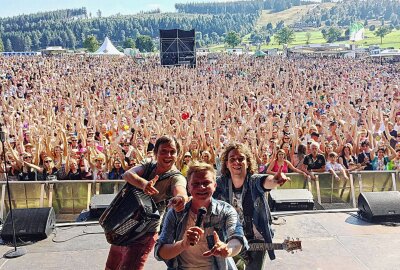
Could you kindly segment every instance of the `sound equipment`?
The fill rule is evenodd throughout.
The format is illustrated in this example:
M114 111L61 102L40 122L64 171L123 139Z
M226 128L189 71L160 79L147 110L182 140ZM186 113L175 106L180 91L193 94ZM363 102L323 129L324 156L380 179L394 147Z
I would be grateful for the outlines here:
M376 223L385 222L400 222L400 191L386 191L384 192L363 192L359 195L358 200L358 213L365 219L370 222Z
M271 211L286 211L307 210L313 210L314 206L313 196L312 196L311 192L306 189L275 189L270 191L268 199L269 204Z
M106 209L111 203L114 198L115 198L116 194L100 194L98 195L94 195L91 199L90 206L89 204L90 214L90 218L97 218L101 216Z
M39 208L17 209L13 209L13 214L15 225L16 239L24 241L35 241L44 239L48 237L54 229L56 220L54 209L51 207L46 208ZM1 238L6 242L11 242L13 238L13 234L10 215L7 215L1 234Z

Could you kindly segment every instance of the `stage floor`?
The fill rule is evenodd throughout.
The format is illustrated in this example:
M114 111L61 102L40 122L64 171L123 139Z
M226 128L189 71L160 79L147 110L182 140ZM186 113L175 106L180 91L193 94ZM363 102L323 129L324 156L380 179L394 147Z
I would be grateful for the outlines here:
M400 227L394 227L370 224L359 220L350 214L342 213L322 213L320 214L306 214L283 217L276 221L283 225L274 225L275 233L274 242L281 242L288 236L301 239L303 250L292 254L285 251L276 251L276 260L266 262L265 269L322 270L337 269L368 270L400 270ZM64 227L56 229L54 234L47 239L25 247L27 254L21 257L13 259L0 258L0 270L22 270L26 269L37 270L61 269L65 270L86 269L104 269L109 247L99 225ZM160 269L166 269L164 263L156 261L152 255L145 268L149 270ZM0 249L1 255L13 248L2 245Z

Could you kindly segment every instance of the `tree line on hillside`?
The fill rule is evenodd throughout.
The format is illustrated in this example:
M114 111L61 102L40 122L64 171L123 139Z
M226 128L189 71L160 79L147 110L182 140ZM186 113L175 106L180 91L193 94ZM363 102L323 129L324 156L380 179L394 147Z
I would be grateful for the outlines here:
M264 9L268 10L272 10L276 12L282 11L290 8L294 6L309 4L313 3L312 1L290 0L256 0L254 1L236 1L218 2L196 3L197 2L189 3L179 3L175 4L176 10L181 13L204 14L222 14L229 13L233 14L242 13L248 14L253 13L258 13Z
M366 1L362 0L346 0L328 9L318 7L310 11L300 20L305 23L316 23L317 26L321 26L323 22L327 26L336 25L341 27L348 26L353 22L364 21L366 25L368 20L390 21L393 26L396 26L400 24L400 1L396 0L370 0Z
M102 40L107 36L117 45L123 45L127 38L131 38L135 39L140 35L149 36L156 39L159 35L159 29L167 29L178 28L187 30L193 28L204 34L221 36L230 31L234 31L243 35L250 33L259 17L258 14L216 14L212 15L174 14L140 14L136 15L88 18L85 10L81 10L81 13L63 11L62 14L77 14L82 15L80 19L73 16L67 17L60 16L59 11L54 12L57 14L51 14L52 12L33 14L0 19L0 37L3 42L5 51L26 51L43 49L49 46L64 46L62 47L73 49L82 47L85 39L89 36L94 35L97 39Z

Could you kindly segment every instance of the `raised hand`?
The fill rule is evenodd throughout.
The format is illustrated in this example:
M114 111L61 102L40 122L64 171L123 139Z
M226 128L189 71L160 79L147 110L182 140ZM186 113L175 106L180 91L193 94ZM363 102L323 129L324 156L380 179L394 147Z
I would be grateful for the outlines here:
M200 228L195 226L188 229L187 229L183 237L182 244L185 249L186 249L190 246L194 246L197 245L204 233L204 231Z
M281 186L287 181L291 179L285 175L282 171L283 166L280 166L278 172L274 175L273 180L278 184Z
M214 240L214 245L210 250L203 253L203 256L207 257L214 256L226 258L229 257L230 253L229 251L228 244L225 243L220 240L218 234L214 230L213 234Z
M182 196L175 196L169 200L168 207L173 207L176 212L179 212L183 210L185 205L185 198Z
M145 194L150 195L155 195L159 193L159 192L154 186L156 182L159 178L159 177L157 174L152 180L148 181L143 190Z

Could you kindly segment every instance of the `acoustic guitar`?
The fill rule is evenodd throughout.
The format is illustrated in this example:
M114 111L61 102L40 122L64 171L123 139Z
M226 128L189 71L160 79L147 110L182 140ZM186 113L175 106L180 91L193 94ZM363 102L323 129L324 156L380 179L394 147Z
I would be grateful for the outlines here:
M296 240L288 238L283 241L285 242L279 243L266 243L262 240L249 240L249 249L241 253L237 256L245 262L245 264L249 264L250 263L252 259L250 254L249 251L257 251L278 250L284 250L288 252L294 253L294 251L298 250L302 250L301 241L297 238Z

